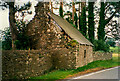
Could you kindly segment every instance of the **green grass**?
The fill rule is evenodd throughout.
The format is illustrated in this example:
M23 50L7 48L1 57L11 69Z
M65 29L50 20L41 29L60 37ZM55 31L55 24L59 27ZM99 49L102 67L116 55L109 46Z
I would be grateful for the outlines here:
M66 70L56 70L46 74L42 76L36 77L32 77L29 79L42 79L42 81L54 81L58 79L63 79L69 75L72 75L77 73L83 71L90 69L99 67L100 68L108 68L118 66L119 61L118 63L118 57L116 56L114 56L112 60L97 61L95 61L91 63L90 63L87 65L82 67L76 68L78 69Z
M110 51L112 51L114 53L120 53L120 47L110 47Z
M53 80L53 81L58 79L62 79L69 75L69 74L73 74L73 70L66 70L68 71L61 70L58 70L51 72L45 75L38 77L32 77L29 79L49 79Z

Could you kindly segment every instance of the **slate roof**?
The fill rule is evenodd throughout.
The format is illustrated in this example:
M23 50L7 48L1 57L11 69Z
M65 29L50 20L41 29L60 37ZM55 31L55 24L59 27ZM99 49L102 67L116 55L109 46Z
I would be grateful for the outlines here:
M66 20L61 17L56 15L52 13L49 13L49 17L50 15L54 21L68 34L71 38L75 40L81 44L88 45L92 45L93 47L93 44L84 37L76 28L71 25L73 24L71 24Z

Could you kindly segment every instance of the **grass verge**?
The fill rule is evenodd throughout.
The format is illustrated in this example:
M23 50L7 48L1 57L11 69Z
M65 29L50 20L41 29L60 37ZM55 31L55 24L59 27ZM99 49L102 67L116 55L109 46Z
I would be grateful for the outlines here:
M69 76L69 75L73 75L80 72L84 72L91 69L98 68L108 68L118 66L118 65L120 61L118 60L118 56L117 55L113 55L113 59L109 60L99 61L95 61L91 63L90 63L87 65L82 67L76 68L78 69L64 70L56 70L41 76L37 77L32 77L30 78L31 80L34 79L32 80L37 79L41 79L43 81L50 81L48 80L53 81L60 79L63 79Z
M119 53L120 55L120 47L110 47L110 51L114 53Z

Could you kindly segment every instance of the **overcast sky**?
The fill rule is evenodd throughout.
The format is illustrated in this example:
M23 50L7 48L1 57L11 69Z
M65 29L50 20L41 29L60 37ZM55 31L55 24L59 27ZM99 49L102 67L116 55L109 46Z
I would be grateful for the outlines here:
M4 10L0 9L0 30L2 30L6 27L9 27L9 23L8 20L9 22L8 17L9 17L8 12L9 10L8 9Z
M9 9L2 10L0 7L0 30L4 30L5 27L9 27ZM25 20L29 20L28 21L32 19L34 17L35 13L34 10L35 12L34 6L36 5L37 1L29 0L25 0L26 2L31 1L32 3L32 5L30 9L33 13L31 14L33 15L27 15L25 18ZM25 4L23 3L26 3L21 0L20 0L16 3L21 5Z

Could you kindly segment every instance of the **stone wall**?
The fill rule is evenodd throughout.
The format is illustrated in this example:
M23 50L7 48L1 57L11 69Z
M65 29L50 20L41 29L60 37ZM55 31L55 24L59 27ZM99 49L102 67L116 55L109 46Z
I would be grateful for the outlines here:
M27 50L22 51L18 50L20 51L3 51L2 54L2 75L3 79L19 78L23 79L28 78L32 76L41 76L39 75L44 74L44 72L48 71L52 68L52 64L51 55L44 51L44 53L40 53L42 52L36 50L35 52L35 50L31 51L27 51Z
M72 50L75 50L73 49L70 50L65 48L64 49L54 50L53 55L52 53L53 64L56 70L57 69L75 69L76 67L76 56Z
M3 67L2 69L3 79L20 78L24 79L27 78L35 76L39 76L45 73L46 72L48 72L53 69L75 69L82 66L88 64L86 63L92 62L93 57L92 59L90 52L86 52L86 58L84 58L82 54L83 54L82 51L83 53L82 49L85 49L84 45L79 48L80 50L81 48L81 52L75 48L68 49L66 48L62 48L51 50L24 50L8 51L3 51L2 54L2 67ZM86 46L87 51L89 51L92 49L88 46Z
M112 53L110 52L101 52L97 51L99 52L94 52L93 55L93 59L94 61L99 60L108 60L112 59Z
M23 50L7 51L3 51L2 54L2 75L3 79L19 78L23 79L35 76L39 76L45 73L46 72L48 72L53 69L74 69L76 66L76 56L73 52L74 49L71 49L71 51L65 48L66 49L61 48L60 49L50 50L43 50L45 51L41 50L42 51L38 50Z
M76 66L76 68L81 67L88 64L89 63L93 61L93 54L92 56L93 52L92 46L80 45L79 48L79 52L76 57L77 57ZM86 55L84 55L85 53L86 50Z
M93 53L93 56L91 55L92 51L91 52L92 48L93 47L89 46L80 45L79 52L76 52L75 49L71 49L71 50L64 48L65 49L61 48L56 50L43 51L35 50L25 50L7 51L3 51L2 54L2 75L3 79L20 78L24 79L27 78L35 76L39 76L45 73L45 72L49 72L52 69L74 69L86 65L94 60L94 61L99 60L107 60L112 59L112 53L96 52ZM84 50L86 50L86 57L84 57Z

